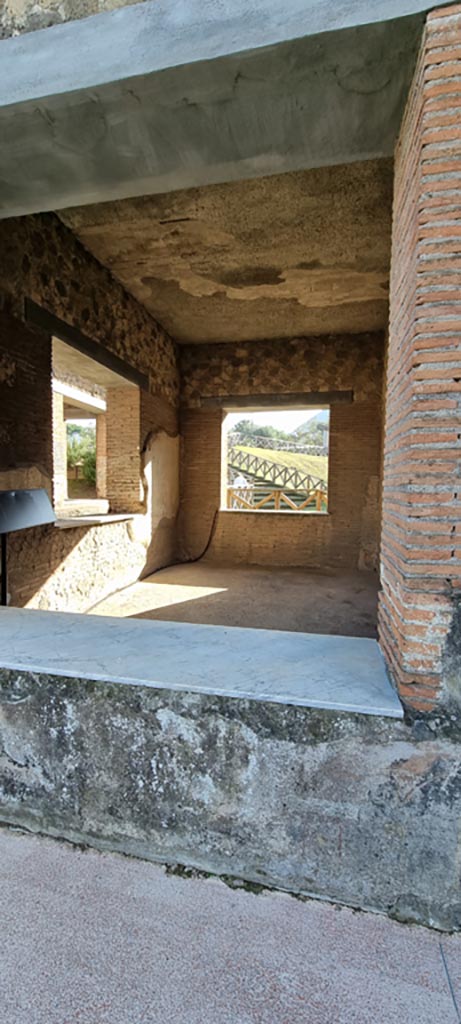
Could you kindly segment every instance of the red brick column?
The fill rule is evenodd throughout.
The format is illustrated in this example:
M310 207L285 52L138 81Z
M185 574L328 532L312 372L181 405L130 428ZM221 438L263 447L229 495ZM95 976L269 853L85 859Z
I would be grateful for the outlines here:
M140 438L140 393L138 388L133 386L107 388L106 396L106 477L107 497L109 501L109 511L116 513L138 513L143 511L141 479Z
M64 402L63 395L53 390L52 395L52 423L53 445L53 500L55 508L61 508L68 496L67 471L67 436L66 423L64 417Z
M102 499L106 499L107 489L107 438L106 415L101 413L96 418L96 490L97 498Z
M456 645L461 579L460 507L461 491L461 5L435 10L428 17L421 50L397 148L396 157L384 467L382 551L382 593L380 609L380 642L404 702L418 709L430 709L451 690L461 696L460 660Z

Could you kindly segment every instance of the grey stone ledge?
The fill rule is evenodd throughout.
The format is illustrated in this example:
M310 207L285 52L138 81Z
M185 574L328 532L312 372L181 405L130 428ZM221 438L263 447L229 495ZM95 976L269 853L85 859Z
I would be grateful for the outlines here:
M117 618L10 608L0 610L0 668L181 691L217 695L403 719L403 711L396 693L389 682L380 648L373 639L278 631Z

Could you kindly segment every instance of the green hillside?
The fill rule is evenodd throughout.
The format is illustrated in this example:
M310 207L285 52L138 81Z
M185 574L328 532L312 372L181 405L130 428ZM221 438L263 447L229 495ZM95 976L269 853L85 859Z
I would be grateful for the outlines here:
M241 451L289 468L295 468L301 473L306 475L309 474L322 480L327 481L328 475L328 460L327 456L314 456L286 451L279 451L239 445L235 447Z

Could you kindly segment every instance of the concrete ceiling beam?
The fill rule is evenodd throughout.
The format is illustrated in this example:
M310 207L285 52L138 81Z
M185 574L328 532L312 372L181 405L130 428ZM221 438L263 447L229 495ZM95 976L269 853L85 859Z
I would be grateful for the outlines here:
M333 5L327 0L254 0L251 6L244 0L186 0L174 3L158 0L0 41L0 215L4 217L266 175L292 170L386 156L392 153L417 49L427 0L377 0L371 5L363 0L347 0Z

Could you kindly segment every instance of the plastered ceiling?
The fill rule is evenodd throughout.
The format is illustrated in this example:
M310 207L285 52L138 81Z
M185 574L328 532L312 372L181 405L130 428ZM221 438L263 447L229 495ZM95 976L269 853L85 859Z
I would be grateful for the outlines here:
M393 167L389 159L301 172L65 210L59 215L83 243L179 342L231 341L289 337L316 333L361 332L383 328L387 323Z

